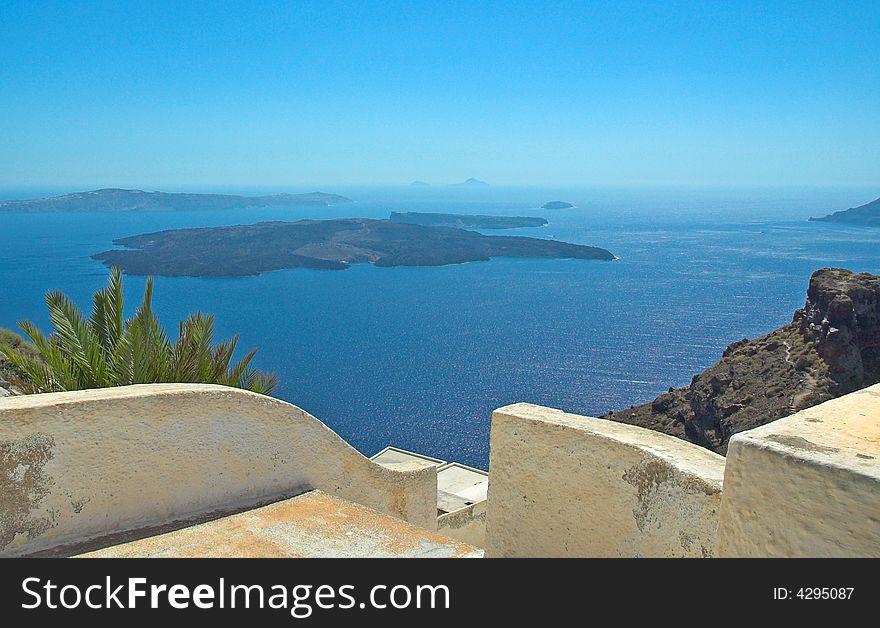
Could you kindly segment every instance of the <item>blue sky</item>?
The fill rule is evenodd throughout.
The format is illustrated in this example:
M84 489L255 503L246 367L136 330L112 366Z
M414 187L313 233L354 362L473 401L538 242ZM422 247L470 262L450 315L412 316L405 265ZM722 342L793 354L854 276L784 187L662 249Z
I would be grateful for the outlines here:
M45 2L5 0L0 4L0 186L138 185L151 188L165 186L274 185L451 182L473 176L498 184L841 185L880 183L880 2L504 2L149 2Z

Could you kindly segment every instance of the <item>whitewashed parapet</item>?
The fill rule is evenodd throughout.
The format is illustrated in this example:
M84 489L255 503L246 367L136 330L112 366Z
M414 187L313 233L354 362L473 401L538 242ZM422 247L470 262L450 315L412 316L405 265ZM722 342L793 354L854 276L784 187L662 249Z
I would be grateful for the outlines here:
M486 542L486 528L487 502L484 500L458 510L444 514L438 517L438 531L447 536L456 540L461 541L480 548L485 548Z
M232 388L211 385L159 384L74 392L0 398L0 556L27 554L113 534L245 507L315 489L394 515L421 527L436 531L436 468L427 467L396 471L371 462L313 416L283 401Z
M719 535L719 552L721 556L744 557L880 557L880 384L821 404L768 424L733 436L728 451Z
M500 408L493 413L490 441L490 479L487 510L486 557L607 557L630 556L661 557L709 557L715 552L724 458L698 446L664 434L606 420L569 414L558 410L522 403Z

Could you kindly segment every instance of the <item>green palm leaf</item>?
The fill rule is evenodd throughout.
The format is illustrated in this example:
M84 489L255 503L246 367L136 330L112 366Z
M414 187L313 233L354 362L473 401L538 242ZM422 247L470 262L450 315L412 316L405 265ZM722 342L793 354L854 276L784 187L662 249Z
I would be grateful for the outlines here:
M147 280L142 302L130 319L124 319L123 279L119 269L113 268L106 287L94 293L91 313L88 318L66 295L57 291L47 293L46 300L53 332L47 336L28 320L19 325L34 347L29 353L10 346L0 349L23 375L28 392L50 392L145 383L174 382L214 383L247 389L263 394L271 394L277 385L277 376L265 374L249 367L256 353L255 348L233 365L239 336L215 343L215 316L196 312L180 322L177 342L172 342L153 310L152 302L154 283L152 277Z

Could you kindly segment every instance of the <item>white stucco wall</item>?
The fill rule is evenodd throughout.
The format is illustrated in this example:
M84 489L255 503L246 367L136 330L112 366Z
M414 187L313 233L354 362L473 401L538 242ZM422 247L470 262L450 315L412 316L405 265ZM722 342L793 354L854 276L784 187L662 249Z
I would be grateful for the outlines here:
M436 530L436 469L428 466L398 472L369 461L317 419L289 403L236 389L211 385L165 384L0 398L0 556L30 553L109 534L152 526L209 513L235 509L316 488L395 516L430 530Z
M486 548L486 530L487 502L484 500L456 511L441 515L438 519L438 531L447 536L456 540L461 541L480 548Z
M524 557L711 556L715 552L724 458L707 450L668 435L610 421L576 415L529 404L514 404L493 412L490 442L490 479L487 510L486 557Z
M732 436L728 452L719 535L719 555L738 557L880 557L880 389L879 385L821 404L755 429Z

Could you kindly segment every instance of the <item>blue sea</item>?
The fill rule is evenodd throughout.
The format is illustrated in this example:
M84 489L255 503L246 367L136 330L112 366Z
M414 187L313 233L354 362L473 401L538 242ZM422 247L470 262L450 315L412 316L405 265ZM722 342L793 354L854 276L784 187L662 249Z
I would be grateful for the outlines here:
M620 259L609 263L576 260L504 259L433 268L377 268L363 264L344 271L285 270L245 279L156 278L155 308L172 330L178 320L196 309L216 313L220 336L241 335L241 348L259 347L256 366L279 374L281 383L276 395L309 411L368 456L389 444L486 468L491 410L509 403L526 401L591 415L648 401L669 387L687 384L693 375L717 360L725 346L736 339L761 335L786 322L803 302L810 273L830 265L880 273L880 229L809 223L805 219L868 202L878 196L877 189L839 188L732 189L620 188L354 188L323 186L321 190L348 195L356 203L327 208L109 214L0 214L0 326L12 328L25 317L48 327L43 295L48 289L61 289L88 308L91 293L105 284L107 270L89 256L112 247L112 239L161 229L302 219L357 216L385 218L392 210L546 216L547 227L494 233L552 238L608 248ZM28 198L72 190L0 190L1 198ZM140 297L145 278L128 277L126 289L130 310ZM537 206L557 198L575 203L575 209L544 211ZM273 189L235 189L236 193L273 193Z

